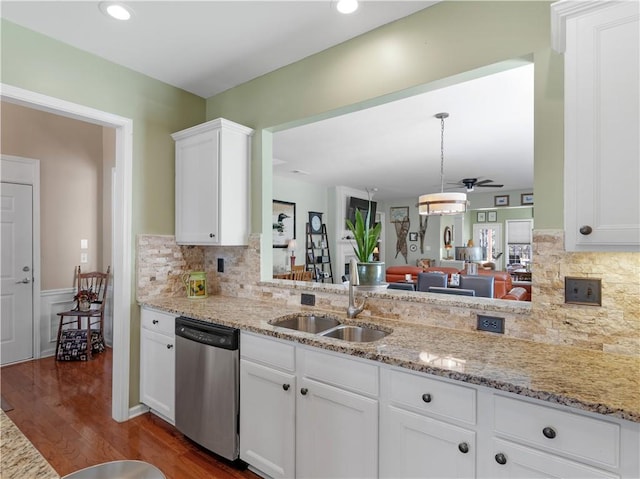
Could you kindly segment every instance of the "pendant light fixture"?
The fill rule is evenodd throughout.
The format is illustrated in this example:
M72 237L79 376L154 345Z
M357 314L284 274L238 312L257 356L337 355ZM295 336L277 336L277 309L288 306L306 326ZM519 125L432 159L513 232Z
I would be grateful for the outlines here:
M435 114L435 117L441 120L441 160L440 171L441 189L440 193L436 193L421 195L418 203L420 215L451 215L462 214L466 212L467 204L467 198L465 193L444 193L444 119L450 116L447 112Z

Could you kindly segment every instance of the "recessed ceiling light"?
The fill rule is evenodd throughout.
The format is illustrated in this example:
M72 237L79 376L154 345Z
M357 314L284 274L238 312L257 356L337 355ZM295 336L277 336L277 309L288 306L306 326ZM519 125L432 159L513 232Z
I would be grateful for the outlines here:
M113 18L120 20L129 20L133 14L133 10L129 7L121 3L113 2L101 2L99 5L100 10L105 14Z
M341 13L345 14L349 14L355 12L358 8L358 0L338 0L336 4L336 9Z

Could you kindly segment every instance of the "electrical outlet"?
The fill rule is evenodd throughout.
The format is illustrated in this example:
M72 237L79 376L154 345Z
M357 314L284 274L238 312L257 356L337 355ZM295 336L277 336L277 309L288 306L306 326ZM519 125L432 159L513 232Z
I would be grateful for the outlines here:
M302 293L301 296L301 304L304 305L315 306L315 295Z
M88 254L86 253L81 253L80 258L80 263L82 263L83 264L88 263Z
M217 272L224 272L224 259L222 258L218 258L217 261Z
M593 278L565 277L565 303L576 304L601 306L601 279Z
M478 314L477 317L477 330L486 331L495 333L504 334L504 318L497 317Z

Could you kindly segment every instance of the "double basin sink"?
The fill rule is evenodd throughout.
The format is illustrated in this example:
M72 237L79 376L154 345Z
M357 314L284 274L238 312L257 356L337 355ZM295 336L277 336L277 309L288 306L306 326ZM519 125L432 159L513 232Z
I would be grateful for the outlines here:
M372 342L383 338L389 334L389 332L371 327L366 326L346 325L341 323L335 318L324 315L308 314L306 315L296 315L279 318L269 321L271 325L318 335L320 336L338 339L351 342Z

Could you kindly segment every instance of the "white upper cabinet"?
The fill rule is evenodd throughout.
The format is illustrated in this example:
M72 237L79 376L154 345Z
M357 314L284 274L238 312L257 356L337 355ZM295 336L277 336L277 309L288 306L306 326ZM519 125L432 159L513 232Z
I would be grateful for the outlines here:
M640 66L640 18L638 1L614 2L600 1L560 1L552 5L552 23L554 48L565 55L565 162L564 171L565 205L565 246L568 251L637 251L640 246Z
M246 245L249 231L249 178L250 137L254 130L221 118L172 134L172 138L176 141L175 160L176 177L175 192L175 233L177 244L204 245Z

